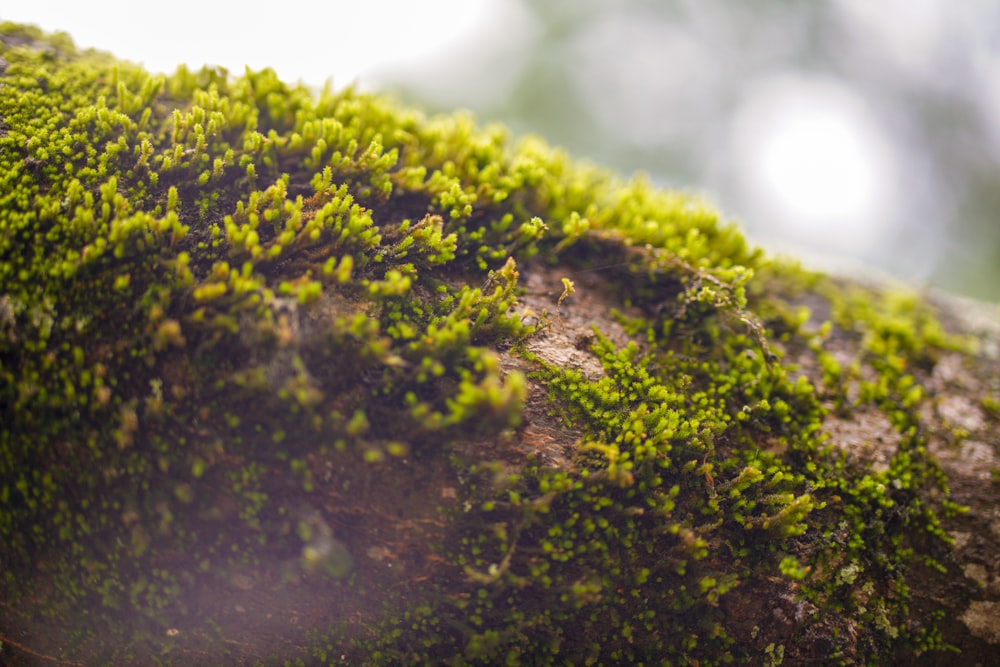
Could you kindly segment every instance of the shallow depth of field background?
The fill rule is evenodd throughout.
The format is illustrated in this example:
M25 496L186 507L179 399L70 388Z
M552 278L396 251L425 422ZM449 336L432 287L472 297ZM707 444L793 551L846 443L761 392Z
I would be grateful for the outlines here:
M37 24L47 31L66 30L81 47L96 47L167 73L180 63L221 65L236 73L271 66L285 79L320 86L329 77L336 88L355 82L367 89L388 90L433 112L468 107L483 121L501 120L520 133L532 132L626 175L641 169L656 183L703 192L765 248L806 258L806 263L846 271L872 269L994 301L1000 300L1000 4L989 0L831 0L820 4L779 0L428 0L283 1L134 3L121 1L34 0L0 7L0 19Z

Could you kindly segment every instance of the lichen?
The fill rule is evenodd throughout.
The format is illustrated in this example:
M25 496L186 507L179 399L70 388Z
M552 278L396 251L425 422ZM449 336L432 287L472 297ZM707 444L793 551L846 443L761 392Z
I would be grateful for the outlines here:
M844 286L769 258L704 201L578 162L534 137L513 141L501 126L479 127L463 113L429 118L381 96L286 85L271 71L187 70L163 77L21 25L0 25L0 523L6 627L42 634L33 617L63 619L62 658L91 662L196 661L238 650L241 656L317 662L483 664L767 663L806 657L862 662L942 647L933 618L913 616L907 603L919 568L937 568L950 540L941 518L957 510L919 419L925 393L918 378L946 351L964 349L918 299ZM310 620L311 637L265 648L239 632L198 590L265 579L276 582L269 599L277 615L289 590L315 589L329 607ZM830 420L848 411L879 412L896 435L886 464L874 469L831 439ZM784 626L762 630L753 592L782 581ZM565 341L570 330L593 363L573 368L551 362L544 348ZM571 439L543 455L535 440L545 434ZM529 295L523 275L553 290L547 298ZM614 312L586 310L602 289ZM793 634L826 642L795 646Z

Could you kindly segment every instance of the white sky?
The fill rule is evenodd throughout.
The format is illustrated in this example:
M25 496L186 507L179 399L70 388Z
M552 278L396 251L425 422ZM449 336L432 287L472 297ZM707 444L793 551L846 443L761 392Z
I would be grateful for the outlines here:
M247 0L237 3L187 0L153 3L118 0L83 2L76 0L11 0L0 8L0 19L33 24L47 31L68 31L78 46L99 48L123 59L142 63L151 71L170 72L181 62L197 67L203 64L220 65L239 75L247 64L254 69L273 67L282 79L319 85L331 76L336 88L355 82L372 83L380 69L416 64L448 50L457 41L485 28L501 0L328 0L322 3L297 0Z

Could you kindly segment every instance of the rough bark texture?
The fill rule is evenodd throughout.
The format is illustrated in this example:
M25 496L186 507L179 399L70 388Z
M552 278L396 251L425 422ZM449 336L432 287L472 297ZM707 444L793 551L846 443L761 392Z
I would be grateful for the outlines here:
M951 354L938 361L927 380L929 399L923 411L931 437L930 450L946 473L954 500L968 508L967 512L946 522L945 526L956 543L946 562L947 571L930 573L927 580L916 589L917 609L943 611L942 633L964 652L957 656L926 656L926 664L989 664L995 660L1000 637L1000 524L998 494L1000 490L997 425L999 416L994 403L983 404L977 397L996 394L1000 379L1000 318L997 306L939 294L928 295L929 300L938 305L948 326L975 338L978 350L970 356ZM966 437L953 441L938 435L959 429Z
M512 144L501 127L479 128L462 115L429 119L378 97L288 87L267 71L235 77L213 69L158 77L26 27L0 25L0 612L0 661L12 664L915 664L988 665L1000 649L1000 435L1000 318L996 307L865 279L827 277L766 257L702 201L578 164L533 138Z

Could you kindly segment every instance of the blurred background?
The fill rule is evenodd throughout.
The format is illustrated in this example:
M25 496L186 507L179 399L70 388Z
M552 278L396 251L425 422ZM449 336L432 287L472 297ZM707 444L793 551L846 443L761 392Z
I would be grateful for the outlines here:
M656 183L703 193L767 249L804 258L806 264L843 271L883 271L919 285L931 285L993 301L1000 301L1000 4L992 0L830 0L821 3L786 0L339 0L229 3L187 0L158 3L35 0L0 9L0 18L68 32L80 47L95 47L166 73L180 63L221 65L240 75L244 66L275 68L284 79L320 86L329 77L337 88L355 82L368 89L387 90L432 112L468 108L482 121L502 120L517 133L533 133L626 175L641 169Z

